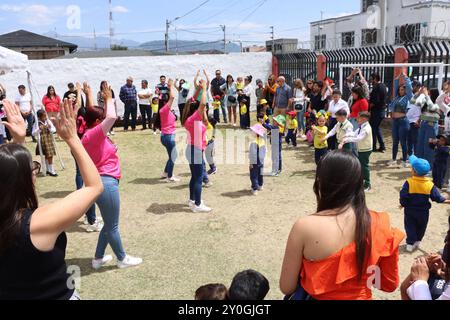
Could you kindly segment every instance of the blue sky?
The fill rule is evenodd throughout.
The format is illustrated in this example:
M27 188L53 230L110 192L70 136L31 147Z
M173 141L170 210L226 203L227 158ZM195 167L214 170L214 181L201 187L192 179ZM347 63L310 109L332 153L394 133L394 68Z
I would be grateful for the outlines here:
M232 40L240 39L246 43L258 44L270 38L270 26L275 26L275 37L293 37L305 41L309 41L309 21L320 20L320 11L324 11L324 18L350 13L358 12L360 8L360 0L348 0L344 1L328 0L307 1L303 0L210 0L196 11L173 23L171 37L186 40L216 41L224 37L219 25L226 25L228 38ZM46 0L24 1L0 0L0 34L19 29L24 29L39 33L54 31L62 35L75 35L92 36L95 27L97 35L107 35L109 31L108 16L108 0L78 0L66 1ZM206 0L174 0L170 1L152 0L147 1L127 0L112 0L116 37L140 41L163 40L166 17L170 20L183 15ZM72 19L78 15L69 16L66 9L70 6L77 6L80 10L80 21ZM178 31L175 35L175 26Z

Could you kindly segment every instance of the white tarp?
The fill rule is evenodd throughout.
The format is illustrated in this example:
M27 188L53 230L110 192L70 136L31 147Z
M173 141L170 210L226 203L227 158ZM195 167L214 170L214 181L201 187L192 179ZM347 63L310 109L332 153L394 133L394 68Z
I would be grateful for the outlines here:
M25 55L11 50L0 46L0 75L15 71L26 71L29 65L28 62L28 57Z

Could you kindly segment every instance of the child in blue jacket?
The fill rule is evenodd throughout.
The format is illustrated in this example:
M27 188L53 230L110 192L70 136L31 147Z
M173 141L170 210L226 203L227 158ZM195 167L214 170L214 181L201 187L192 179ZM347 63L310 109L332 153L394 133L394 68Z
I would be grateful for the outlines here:
M419 248L421 242L425 234L429 218L429 211L431 208L430 200L439 203L450 203L450 201L443 197L431 180L426 177L431 168L429 161L412 156L409 159L412 168L413 176L406 181L400 193L400 201L401 205L404 209L404 221L407 238L407 251L412 252Z

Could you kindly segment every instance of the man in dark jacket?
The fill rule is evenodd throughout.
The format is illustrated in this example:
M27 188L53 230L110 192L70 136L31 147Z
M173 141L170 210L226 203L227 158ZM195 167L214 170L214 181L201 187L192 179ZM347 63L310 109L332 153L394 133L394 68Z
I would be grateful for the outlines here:
M137 111L137 92L136 88L133 84L133 78L128 76L126 85L122 86L120 92L120 100L124 103L125 107L124 116L124 131L128 131L129 124L129 120L130 114L132 119L131 124L132 131L135 131L136 127Z
M370 124L372 128L373 142L373 152L379 152L384 153L386 149L381 128L381 125L386 116L387 96L387 89L385 85L381 82L381 78L379 74L375 73L371 75L370 80L373 87L369 98L371 118L370 119ZM378 140L380 147L379 149L376 148Z

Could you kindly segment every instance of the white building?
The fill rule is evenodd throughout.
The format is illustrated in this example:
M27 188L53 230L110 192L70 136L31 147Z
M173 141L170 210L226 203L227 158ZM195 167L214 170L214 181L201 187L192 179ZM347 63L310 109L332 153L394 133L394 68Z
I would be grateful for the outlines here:
M450 1L424 0L361 0L361 9L359 13L311 22L310 26L311 42L311 49L318 51L327 49L354 48L365 46L388 45L401 45L407 43L415 43L429 40L450 39Z

